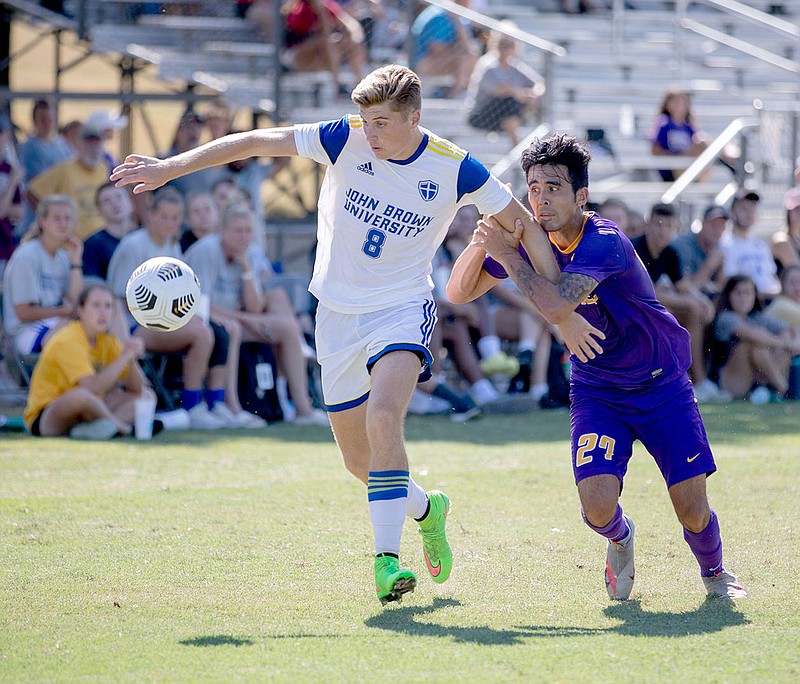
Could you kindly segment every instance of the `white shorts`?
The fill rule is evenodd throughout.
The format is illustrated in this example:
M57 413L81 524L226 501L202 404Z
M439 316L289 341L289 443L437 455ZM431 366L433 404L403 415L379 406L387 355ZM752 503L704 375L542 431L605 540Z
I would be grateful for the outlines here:
M358 314L345 314L336 312L320 304L318 308L315 334L317 357L322 369L322 389L327 411L336 412L356 407L367 400L371 386L370 373L373 366L381 357L392 351L405 350L416 353L420 357L421 368L419 381L423 382L431 377L432 356L428 346L437 320L435 302L431 299L422 299L374 312Z
M42 352L42 342L47 333L54 327L59 324L62 319L58 317L45 318L25 325L14 337L14 342L17 352L22 355L37 354Z

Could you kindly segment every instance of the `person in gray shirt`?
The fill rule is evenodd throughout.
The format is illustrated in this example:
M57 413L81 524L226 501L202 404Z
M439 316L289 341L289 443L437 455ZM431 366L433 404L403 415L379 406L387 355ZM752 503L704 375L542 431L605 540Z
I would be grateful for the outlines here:
M219 233L203 237L188 250L185 258L200 280L203 291L210 299L212 317L219 320L234 319L242 325L242 340L267 342L275 345L279 364L286 378L290 394L297 410L294 423L304 425L329 425L325 412L313 408L308 391L307 368L301 329L285 291L280 288L263 289L259 279L255 277L259 256L252 243L255 224L255 214L247 204L238 201L224 211Z
M544 94L544 79L533 69L516 57L517 45L513 38L498 32L493 32L490 37L489 50L478 62L471 76L467 100L469 126L484 130L506 132L514 147L519 141L519 129L528 114L535 111L539 98Z
M44 198L37 207L36 224L29 232L27 238L12 254L3 276L3 327L16 352L23 355L40 353L45 340L57 329L70 321L83 285L81 260L82 244L74 235L76 212L75 203L64 195L52 195Z

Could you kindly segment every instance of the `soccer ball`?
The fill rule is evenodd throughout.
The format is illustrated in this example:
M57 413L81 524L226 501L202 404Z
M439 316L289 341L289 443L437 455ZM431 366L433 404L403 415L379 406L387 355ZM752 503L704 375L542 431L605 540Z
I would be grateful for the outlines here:
M192 318L197 310L201 293L199 280L190 267L182 261L169 257L155 257L146 261L134 270L126 286L126 299L128 307L135 320L144 327L162 331L174 331L186 325Z

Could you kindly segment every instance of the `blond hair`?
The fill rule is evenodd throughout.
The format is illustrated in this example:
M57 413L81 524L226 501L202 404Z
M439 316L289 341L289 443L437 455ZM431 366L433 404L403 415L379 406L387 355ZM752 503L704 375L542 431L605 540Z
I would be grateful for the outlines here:
M420 80L416 73L407 67L401 65L391 64L377 69L370 73L356 86L351 95L351 99L353 103L362 107L367 107L385 103L389 103L391 109L407 115L414 111L421 109L422 103Z
M43 198L37 205L35 213L35 220L21 238L22 243L41 237L40 219L47 217L52 207L57 206L68 206L71 210L73 221L77 215L77 206L74 200L67 195L59 194L52 194Z

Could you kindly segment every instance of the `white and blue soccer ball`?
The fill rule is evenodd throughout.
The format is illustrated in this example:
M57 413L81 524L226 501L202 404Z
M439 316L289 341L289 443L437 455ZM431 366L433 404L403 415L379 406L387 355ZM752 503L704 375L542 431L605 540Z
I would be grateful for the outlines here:
M144 262L133 272L126 285L126 297L127 305L134 319L142 326L150 329L164 331L174 331L186 325L197 312L201 292L199 280L190 267L182 261L171 257L155 257Z

